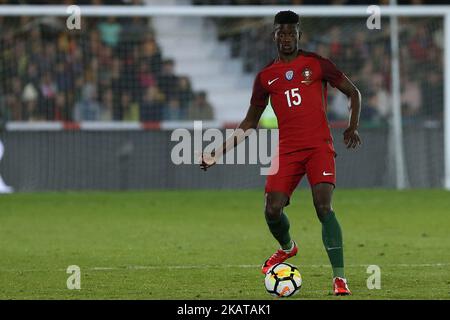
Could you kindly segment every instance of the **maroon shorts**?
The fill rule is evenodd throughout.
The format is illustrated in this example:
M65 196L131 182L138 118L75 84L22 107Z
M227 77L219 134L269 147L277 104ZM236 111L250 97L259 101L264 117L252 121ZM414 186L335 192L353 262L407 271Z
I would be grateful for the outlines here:
M291 197L292 193L306 173L310 185L313 186L319 183L329 183L335 185L336 181L335 162L335 158L336 154L331 143L325 143L321 146L316 148L302 150L286 154L282 154L272 159L272 164L271 168L274 174L267 176L265 192L282 192ZM278 158L278 171L276 171L276 161Z

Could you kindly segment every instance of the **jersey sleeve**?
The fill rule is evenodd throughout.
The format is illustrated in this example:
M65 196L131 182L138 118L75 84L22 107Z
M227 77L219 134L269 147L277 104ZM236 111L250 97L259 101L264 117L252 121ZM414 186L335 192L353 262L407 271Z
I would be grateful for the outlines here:
M322 76L323 80L329 82L331 86L336 87L344 77L344 74L338 69L334 63L327 59L323 58L319 59L322 71Z
M269 96L269 92L262 86L260 73L259 72L254 81L253 90L250 103L253 106L262 107L266 107L268 103Z

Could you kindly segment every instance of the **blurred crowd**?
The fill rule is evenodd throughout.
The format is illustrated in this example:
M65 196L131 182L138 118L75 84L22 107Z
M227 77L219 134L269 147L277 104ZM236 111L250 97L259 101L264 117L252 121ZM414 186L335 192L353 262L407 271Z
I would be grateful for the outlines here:
M174 61L163 57L156 41L149 19L137 17L129 18L93 18L83 19L81 30L67 30L64 18L0 17L0 109L3 120L29 121L34 120L89 121L148 121L198 119L213 119L213 113L205 92L193 92L188 76L176 75L174 69ZM97 4L119 4L119 1L94 1L86 3ZM21 1L0 1L4 3L21 2ZM131 1L138 6L140 1Z
M400 19L400 50L399 54L400 70L400 99L402 118L405 123L420 120L441 120L443 116L443 101L444 97L443 86L443 30L442 19L424 19L419 20L415 19ZM390 31L388 26L378 34L378 38L369 37L371 31L367 29L353 32L347 32L345 26L332 26L329 31L326 45L310 40L308 49L317 51L322 55L328 57L344 70L360 89L363 97L361 120L367 124L385 122L392 117L392 100L391 93L392 79ZM330 119L346 119L348 105L345 97L333 89L329 107Z

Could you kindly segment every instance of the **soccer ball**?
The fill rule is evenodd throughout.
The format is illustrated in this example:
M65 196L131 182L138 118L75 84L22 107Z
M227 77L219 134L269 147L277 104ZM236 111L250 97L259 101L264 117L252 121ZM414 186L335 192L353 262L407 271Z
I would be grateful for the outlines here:
M289 297L299 292L302 284L302 278L299 269L295 266L284 262L275 265L266 273L265 280L265 287L268 293L275 296L280 297Z

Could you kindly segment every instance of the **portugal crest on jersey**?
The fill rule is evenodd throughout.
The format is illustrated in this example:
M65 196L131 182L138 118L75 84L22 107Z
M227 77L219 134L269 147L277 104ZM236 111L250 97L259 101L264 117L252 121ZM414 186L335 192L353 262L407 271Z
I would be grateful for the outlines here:
M291 79L292 81L294 73L293 70L288 70L290 71L287 71L285 75L286 79L290 81Z
M303 70L302 75L304 79L300 82L308 85L312 83L311 76L312 78L312 71L307 67Z

